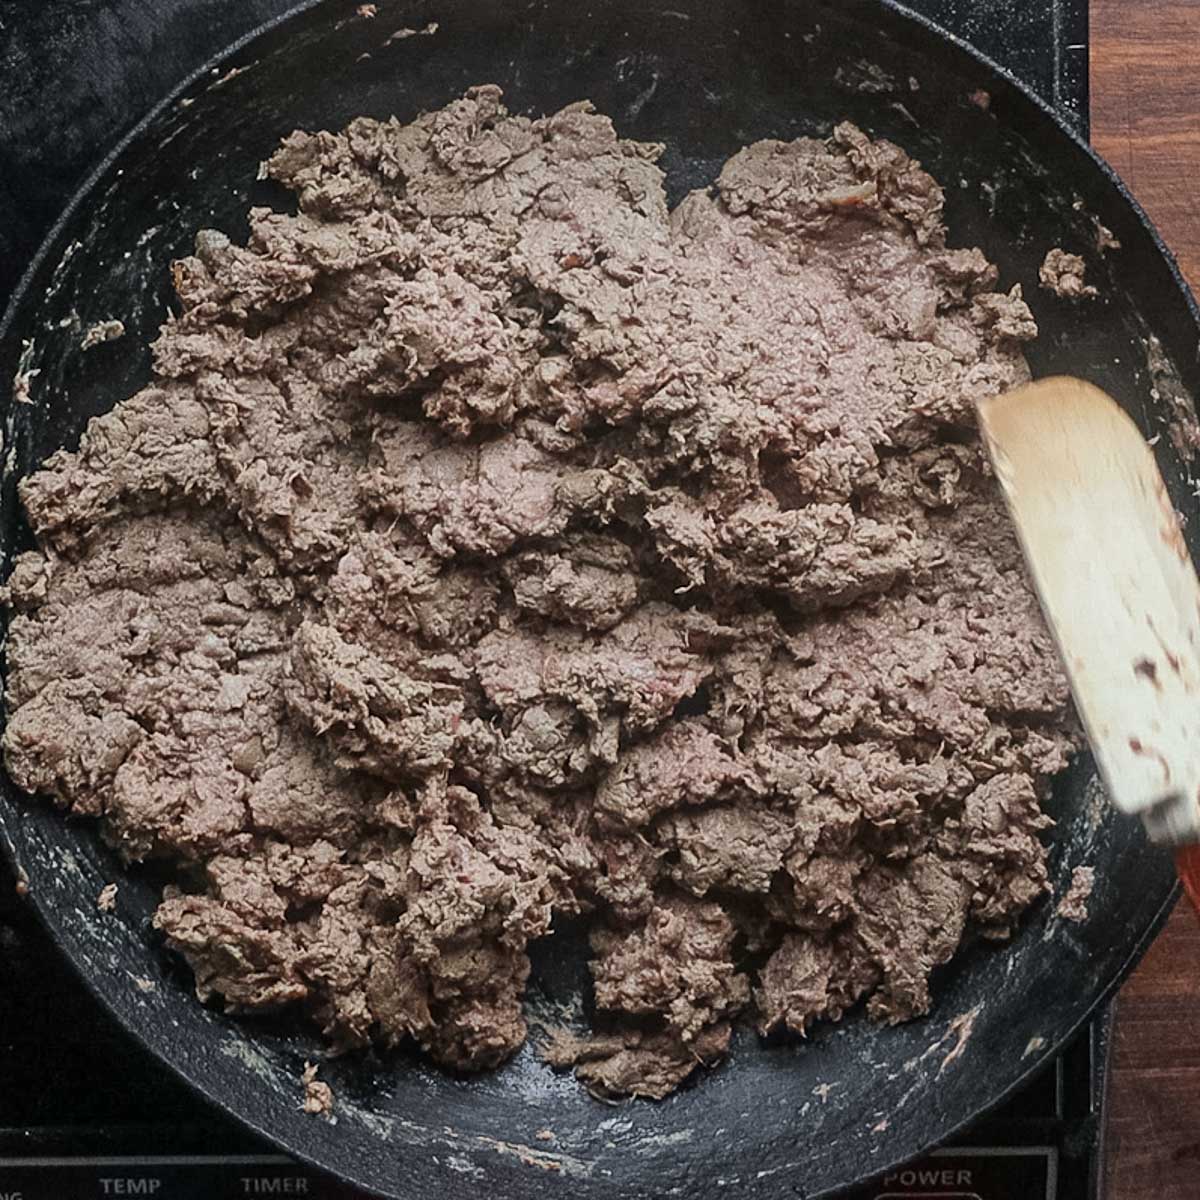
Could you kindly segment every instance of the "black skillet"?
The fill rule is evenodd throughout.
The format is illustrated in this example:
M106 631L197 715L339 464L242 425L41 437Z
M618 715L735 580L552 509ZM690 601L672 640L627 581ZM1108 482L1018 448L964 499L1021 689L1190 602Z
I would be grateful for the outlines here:
M1165 430L1173 401L1200 385L1197 308L1145 217L1103 164L1009 76L924 22L878 0L580 0L443 0L385 3L374 20L357 14L355 2L307 7L238 45L143 121L79 194L30 269L0 328L0 379L33 370L32 404L6 408L0 526L5 561L29 540L15 503L15 480L148 378L150 340L170 301L168 265L205 225L242 235L248 202L283 204L286 198L254 181L256 165L292 127L338 127L356 114L409 118L482 81L502 83L512 109L537 114L588 96L629 136L664 141L671 199L709 183L728 154L756 138L822 134L844 116L909 148L945 183L952 245L981 245L1008 283L1022 283L1044 333L1029 355L1035 372L1082 374L1117 396L1151 436ZM920 1153L994 1105L1054 1054L1136 960L1168 908L1175 886L1169 858L1147 847L1139 826L1108 811L1086 757L1061 780L1052 802L1051 870L1057 895L1080 863L1097 867L1097 885L1083 926L1055 919L1052 899L1036 908L1011 946L972 946L941 973L929 1018L886 1030L855 1016L798 1044L764 1044L743 1030L729 1062L663 1102L606 1107L540 1064L528 1047L501 1071L471 1079L446 1075L414 1056L354 1056L322 1066L338 1100L336 1125L301 1114L299 1074L322 1050L312 1033L278 1021L235 1021L193 1000L186 972L163 952L149 926L156 888L144 873L123 881L114 915L98 917L94 896L122 871L88 825L65 821L3 782L0 832L52 937L119 1022L213 1103L297 1156L386 1197L494 1196L824 1196ZM539 947L530 993L530 1019L558 1020L587 991L583 958L569 932ZM1084 254L1104 299L1078 308L1037 289L1037 265L1052 245ZM1188 472L1164 435L1158 452L1196 553L1200 534ZM129 336L80 354L78 328L119 315ZM1122 248L1099 251L1097 221L1112 229ZM386 41L397 28L426 29L437 31ZM1149 335L1160 340L1163 354L1148 358Z

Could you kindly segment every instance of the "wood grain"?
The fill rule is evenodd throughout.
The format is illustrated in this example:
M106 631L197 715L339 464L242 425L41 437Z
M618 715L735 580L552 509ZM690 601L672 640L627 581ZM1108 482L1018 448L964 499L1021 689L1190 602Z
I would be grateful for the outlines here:
M1200 291L1200 210L1193 197L1200 175L1200 0L1091 0L1091 103L1093 143L1125 179L1176 255L1193 288ZM1108 1112L1107 1200L1189 1200L1200 1195L1200 921L1182 904L1119 998Z
M1091 0L1091 106L1093 143L1125 179L1159 228L1195 288L1200 287L1200 227L1195 196L1200 167L1200 0Z
M1132 979L1121 993L1117 1011L1113 1067L1109 1083L1107 1189L1104 1200L1190 1200L1200 1194L1200 923L1186 905L1182 903Z

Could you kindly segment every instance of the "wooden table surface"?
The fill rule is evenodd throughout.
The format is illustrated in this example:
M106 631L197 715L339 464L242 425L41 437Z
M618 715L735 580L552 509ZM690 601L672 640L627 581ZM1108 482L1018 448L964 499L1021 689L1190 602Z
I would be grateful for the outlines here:
M1152 217L1194 288L1200 294L1200 208L1193 195L1200 182L1200 0L1091 0L1091 45L1092 135L1095 146L1114 166ZM1106 1200L1193 1200L1200 1197L1200 921L1182 904L1118 1000L1114 1066L1110 1081Z

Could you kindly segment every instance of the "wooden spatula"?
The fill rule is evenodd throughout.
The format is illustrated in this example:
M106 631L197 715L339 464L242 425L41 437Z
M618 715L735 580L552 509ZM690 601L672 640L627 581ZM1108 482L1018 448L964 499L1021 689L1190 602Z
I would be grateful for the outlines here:
M1112 801L1124 812L1139 814L1154 841L1179 847L1200 842L1200 585L1153 453L1130 418L1101 390L1076 378L1050 378L979 404L980 423L1050 629L1057 642L1076 704Z

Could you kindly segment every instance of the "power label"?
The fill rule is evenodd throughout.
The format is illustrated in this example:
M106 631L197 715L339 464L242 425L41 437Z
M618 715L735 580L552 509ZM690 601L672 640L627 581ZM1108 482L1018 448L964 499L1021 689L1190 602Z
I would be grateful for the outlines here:
M1058 1150L1052 1147L957 1147L936 1152L921 1160L891 1172L875 1184L854 1193L853 1200L1040 1200L1056 1200Z

